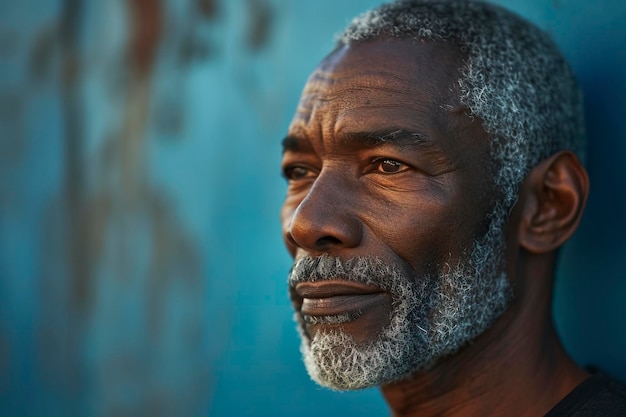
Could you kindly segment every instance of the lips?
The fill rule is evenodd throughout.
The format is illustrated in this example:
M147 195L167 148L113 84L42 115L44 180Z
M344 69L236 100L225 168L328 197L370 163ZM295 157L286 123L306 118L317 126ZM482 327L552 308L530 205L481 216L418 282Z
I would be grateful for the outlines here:
M295 293L302 299L300 311L303 315L316 317L346 315L351 317L358 318L361 313L386 298L386 293L376 286L347 281L319 281L317 282L309 282L299 283L295 288Z

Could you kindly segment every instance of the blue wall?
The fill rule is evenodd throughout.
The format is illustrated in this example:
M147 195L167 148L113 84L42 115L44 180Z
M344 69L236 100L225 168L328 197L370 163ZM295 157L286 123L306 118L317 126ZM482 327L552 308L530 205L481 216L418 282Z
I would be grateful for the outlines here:
M308 74L332 46L332 38L354 15L379 1L196 0L28 1L0 3L0 415L39 416L234 416L387 415L386 408L377 390L338 394L316 387L305 375L284 282L290 263L280 237L278 212L285 187L279 175L280 143ZM626 76L626 4L619 1L553 0L504 0L498 1L550 31L573 65L585 92L590 142L588 163L593 189L580 230L563 251L555 296L555 318L568 350L582 364L595 364L626 380L626 302L626 216Z

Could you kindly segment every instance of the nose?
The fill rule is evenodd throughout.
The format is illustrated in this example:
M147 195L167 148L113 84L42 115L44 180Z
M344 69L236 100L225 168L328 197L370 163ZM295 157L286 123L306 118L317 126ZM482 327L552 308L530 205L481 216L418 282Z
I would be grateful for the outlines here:
M297 206L289 218L285 219L286 225L285 238L293 256L298 247L312 253L332 252L337 250L356 247L361 243L363 230L362 224L355 211L356 204L354 191L350 192L350 187L328 175L321 174L316 180L303 200Z

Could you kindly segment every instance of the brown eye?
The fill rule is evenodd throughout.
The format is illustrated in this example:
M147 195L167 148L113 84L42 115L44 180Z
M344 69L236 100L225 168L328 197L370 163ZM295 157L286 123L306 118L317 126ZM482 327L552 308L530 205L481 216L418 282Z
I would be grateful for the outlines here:
M312 174L311 170L305 167L301 166L291 166L284 169L284 175L287 180L296 180L308 177Z
M377 170L382 173L389 174L393 173L397 173L401 171L405 168L405 164L391 159L382 159L375 161L377 164Z

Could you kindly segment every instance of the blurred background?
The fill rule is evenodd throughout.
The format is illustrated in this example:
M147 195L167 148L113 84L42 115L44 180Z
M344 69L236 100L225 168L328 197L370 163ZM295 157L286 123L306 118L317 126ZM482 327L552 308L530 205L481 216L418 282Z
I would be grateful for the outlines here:
M338 394L317 387L309 380L299 359L299 344L284 283L291 262L280 240L278 213L285 187L279 175L280 143L308 74L333 46L333 37L353 16L379 1L317 0L4 0L0 2L0 416L288 416L388 415L377 390ZM583 224L562 254L555 295L555 320L568 350L583 365L595 365L626 380L626 168L626 4L618 0L498 0L550 32L573 65L585 93L590 141L588 164L593 188Z

